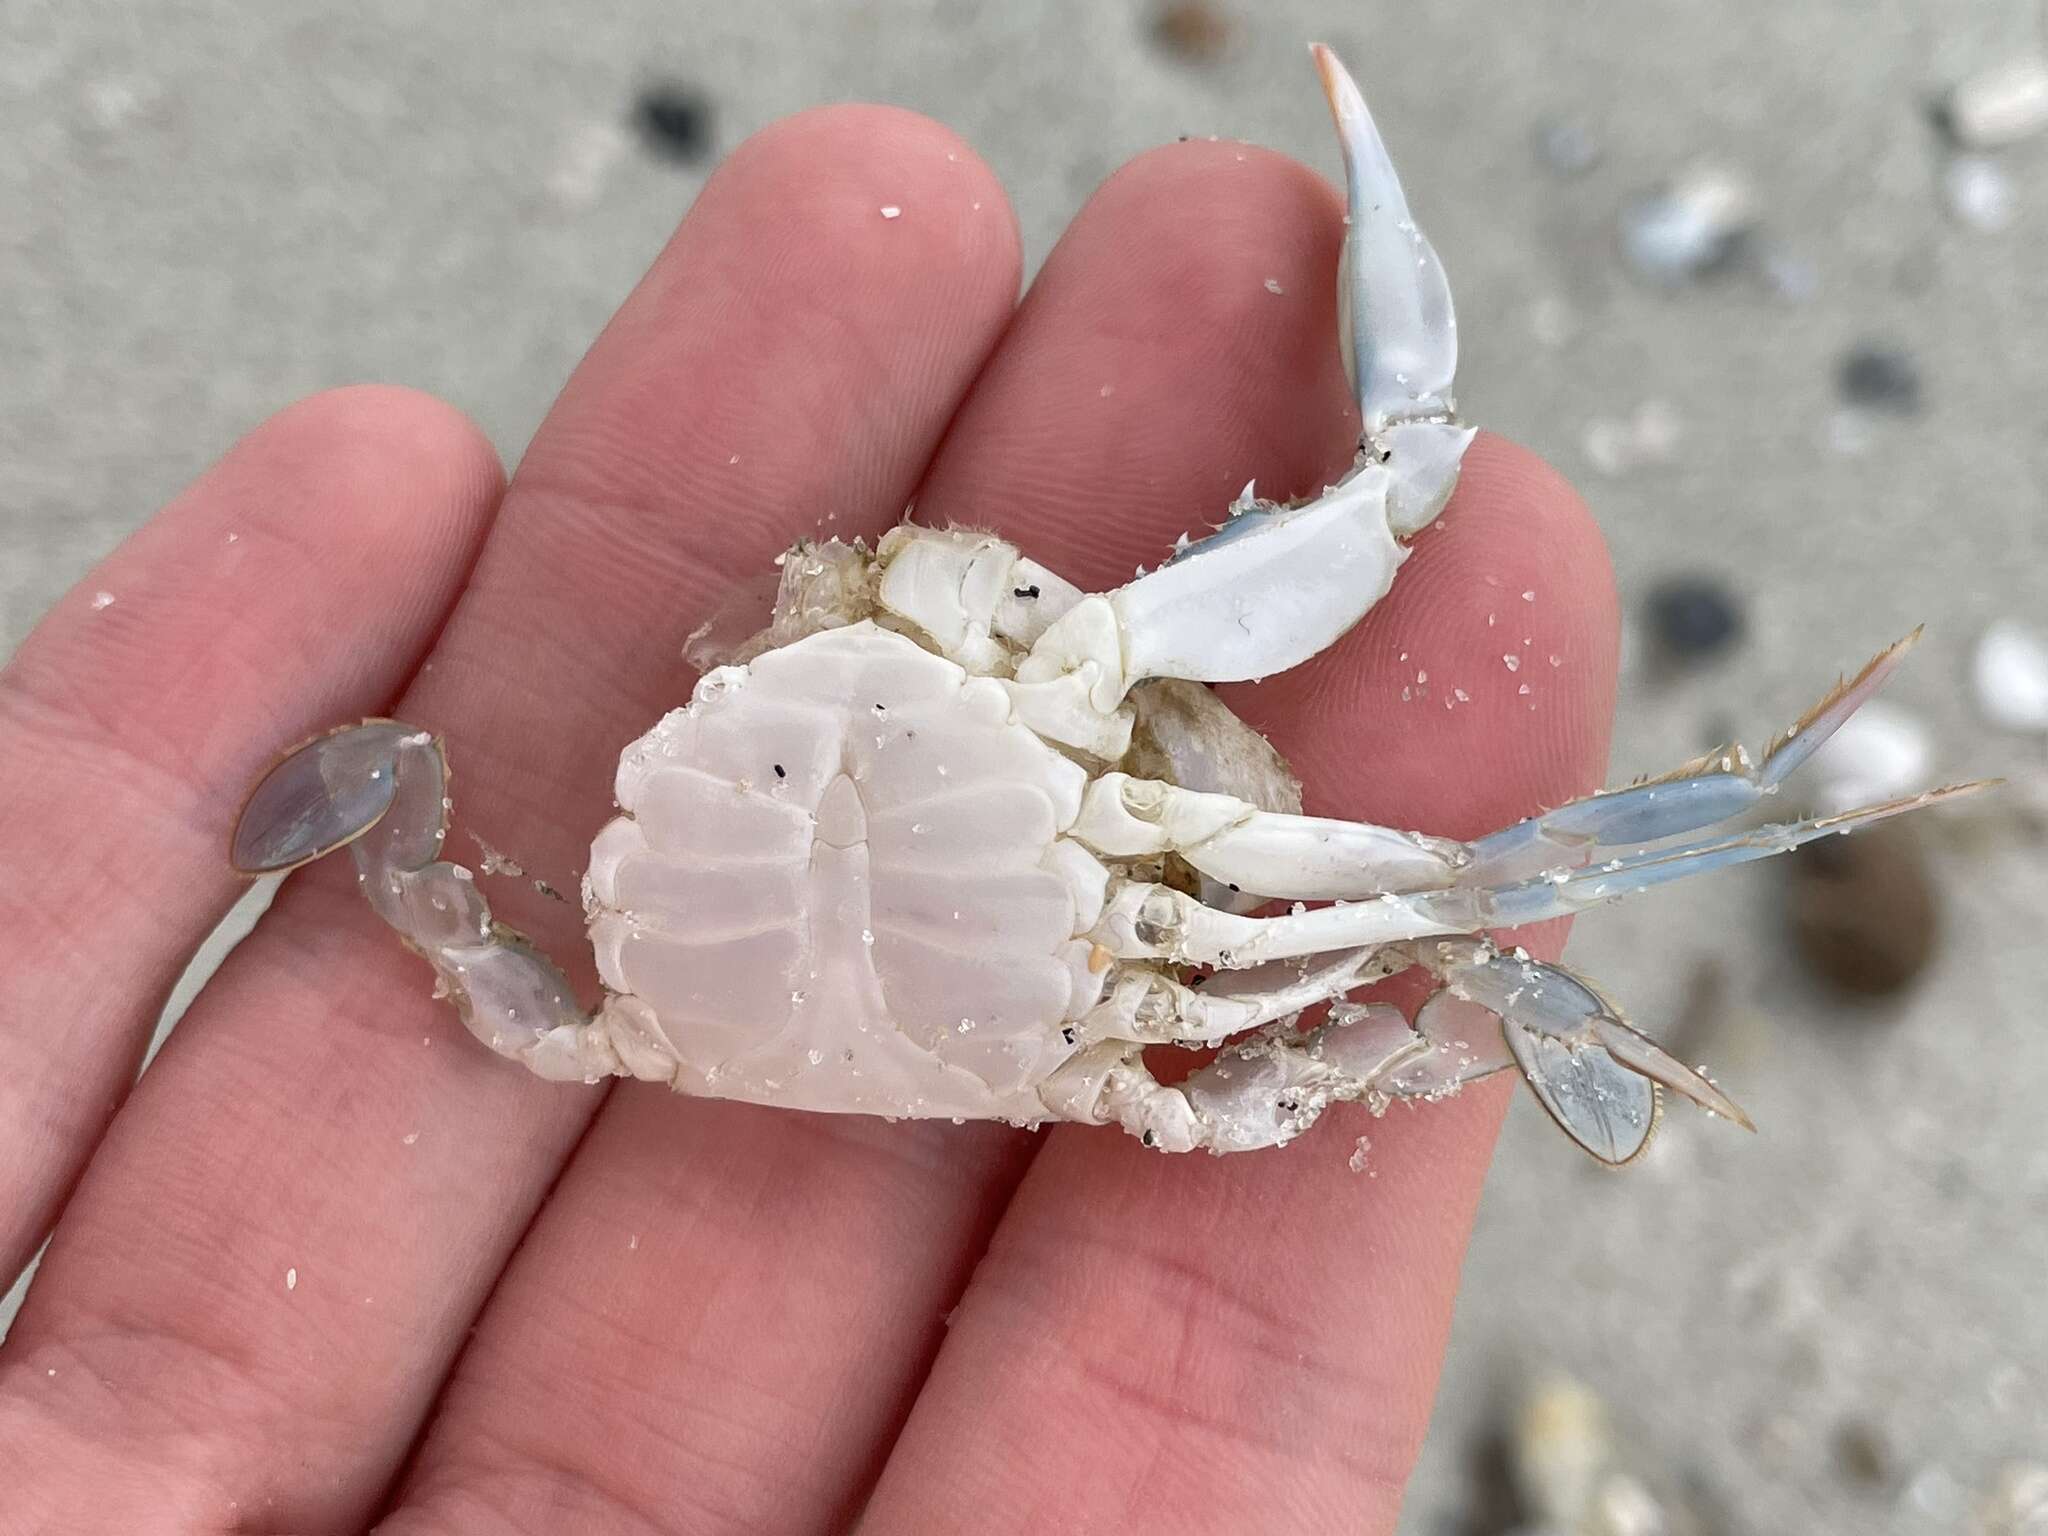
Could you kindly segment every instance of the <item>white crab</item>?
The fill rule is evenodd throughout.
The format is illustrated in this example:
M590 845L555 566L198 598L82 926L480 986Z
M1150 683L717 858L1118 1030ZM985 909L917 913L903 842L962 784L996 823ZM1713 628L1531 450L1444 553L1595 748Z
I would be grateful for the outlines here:
M438 859L447 822L446 769L438 742L393 721L349 727L301 748L258 786L236 832L235 863L249 872L283 870L350 843L371 902L436 971L478 1038L551 1078L632 1074L694 1093L818 1111L1118 1124L1162 1150L1231 1151L1285 1143L1335 1100L1435 1097L1514 1062L1562 1127L1603 1161L1626 1162L1648 1141L1663 1083L1726 1117L1743 1117L1716 1088L1628 1026L1600 993L1566 971L1495 951L1482 932L1577 910L1680 875L1771 853L1933 797L1827 819L1682 841L1755 805L1881 683L1905 649L1896 645L1778 742L1755 769L1738 749L1635 788L1579 802L1470 844L1299 814L1298 791L1271 749L1200 684L1275 674L1330 646L1389 588L1411 537L1444 507L1471 432L1454 422L1455 324L1442 266L1416 226L1357 89L1329 50L1316 50L1349 171L1340 337L1366 433L1355 468L1316 500L1293 508L1242 498L1221 530L1111 593L1085 594L995 536L902 525L870 552L834 542L787 556L773 624L622 755L615 794L623 813L596 836L584 890L605 1001L586 1016L557 967L494 922L467 871ZM1391 1007L1342 1002L1359 985L1419 965L1442 982L1412 1025ZM1158 1042L1224 1044L1222 1054L1175 1087L1154 1080L1142 1052ZM1297 904L1282 916L1251 916L1266 897ZM1326 1002L1328 1022L1304 1033L1298 1016Z

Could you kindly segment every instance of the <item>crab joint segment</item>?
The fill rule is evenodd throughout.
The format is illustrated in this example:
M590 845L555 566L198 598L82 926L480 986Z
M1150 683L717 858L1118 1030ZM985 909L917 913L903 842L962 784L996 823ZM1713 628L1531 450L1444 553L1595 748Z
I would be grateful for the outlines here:
M1455 320L1443 266L1409 214L1399 182L1355 84L1327 47L1315 52L1336 123L1347 167L1348 213L1340 277L1340 345L1362 417L1366 446L1348 476L1307 505L1287 506L1257 499L1249 486L1214 535L1184 546L1169 564L1110 593L1080 599L1049 625L1015 673L1019 681L1040 683L1090 666L1092 698L1099 711L1113 710L1133 683L1156 676L1215 682L1255 679L1291 668L1328 647L1386 593L1407 551L1402 543L1432 521L1447 503L1472 432L1457 425L1451 391L1457 353Z
M494 1051L521 1061L542 1077L595 1080L625 1070L605 1031L592 1030L561 970L520 937L495 922L470 870L438 858L448 827L448 771L440 745L430 734L393 721L370 721L318 737L282 759L251 793L233 835L232 862L244 875L282 873L346 845L357 867L359 884L375 911L436 971L437 991L451 998L469 1031Z

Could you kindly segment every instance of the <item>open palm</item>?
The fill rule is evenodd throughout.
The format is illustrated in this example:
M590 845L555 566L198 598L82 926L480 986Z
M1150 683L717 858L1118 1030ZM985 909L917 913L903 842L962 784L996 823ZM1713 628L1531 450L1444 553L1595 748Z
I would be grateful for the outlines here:
M262 425L53 611L0 681L0 1279L56 1234L0 1365L0 1532L93 1531L1126 1531L1388 1531L1427 1415L1463 1246L1505 1086L1376 1123L1349 1107L1286 1153L1164 1158L1111 1131L869 1121L538 1082L476 1047L360 900L339 860L298 876L122 1104L149 1026L188 955L235 894L223 854L239 798L277 750L343 718L397 712L451 742L461 825L573 892L621 747L688 694L684 639L797 537L876 535L915 500L922 522L988 525L1083 585L1108 586L1220 512L1249 477L1270 493L1309 491L1347 464L1358 431L1332 335L1340 202L1294 162L1231 144L1182 143L1126 166L1078 216L1019 308L1016 227L988 170L946 129L896 110L847 106L781 122L732 156L571 380L508 488L480 435L443 404L392 388L322 394ZM1525 452L1482 436L1445 518L1422 536L1392 596L1330 654L1230 699L1292 759L1314 810L1468 837L1595 787L1604 762L1617 621L1602 543L1571 492ZM595 992L575 912L507 880L491 900ZM1450 688L1498 672L1507 648L1563 658L1535 711L1509 687ZM1369 1177L1347 1166L1363 1132Z

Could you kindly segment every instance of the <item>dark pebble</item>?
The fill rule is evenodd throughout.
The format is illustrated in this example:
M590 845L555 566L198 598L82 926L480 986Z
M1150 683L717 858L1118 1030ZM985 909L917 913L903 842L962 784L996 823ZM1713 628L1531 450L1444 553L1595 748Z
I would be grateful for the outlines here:
M1220 9L1201 0L1175 0L1156 11L1152 27L1153 38L1163 50L1193 63L1213 63L1222 56L1230 43L1232 29L1229 19Z
M1669 656L1682 660L1703 659L1722 652L1739 637L1743 628L1742 612L1733 594L1717 580L1707 577L1675 577L1658 584L1647 597L1647 611L1657 639Z
M1875 1425L1860 1419L1849 1419L1838 1425L1834 1444L1835 1460L1846 1482L1865 1488L1880 1489L1892 1482L1893 1458L1884 1435Z
M701 160L711 151L713 114L710 102L700 90L679 82L663 82L648 87L637 100L634 119L648 148L655 154L682 164Z
M1848 351L1839 366L1838 383L1841 395L1849 404L1907 415L1919 413L1922 403L1922 382L1919 369L1910 354L1898 347L1864 343Z
M1841 992L1868 999L1901 993L1921 975L1934 952L1940 932L1938 898L1917 830L1908 823L1888 822L1844 836L1825 837L1789 857L1788 915L1795 946L1810 969Z

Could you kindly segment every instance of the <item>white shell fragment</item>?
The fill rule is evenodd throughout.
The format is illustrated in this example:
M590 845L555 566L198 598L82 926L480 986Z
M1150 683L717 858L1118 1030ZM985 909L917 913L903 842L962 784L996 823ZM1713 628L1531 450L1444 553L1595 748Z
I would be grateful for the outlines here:
M1957 155L1950 160L1943 171L1942 190L1949 213L1959 224L1984 233L1998 233L2010 227L2016 214L2016 197L2010 176L1996 161L1981 155Z
M1814 755L1810 770L1811 802L1817 813L1831 816L1859 806L1899 798L1925 782L1932 767L1933 752L1929 731L1919 717L1901 707L1878 699L1860 709Z
M1698 276L1729 258L1740 238L1754 226L1758 205L1749 181L1729 167L1704 162L1689 169L1661 188L1629 204L1622 213L1620 228L1622 250L1632 268L1643 278L1662 285L1677 285Z
M1990 626L1979 640L1972 658L1971 679L1975 701L1987 720L2001 729L2022 733L2048 732L2048 642L2039 630L2006 619Z
M1943 104L1942 119L1950 135L1963 147L1976 150L1995 149L2015 144L2048 128L2048 59L2036 56L2016 59L1971 76L1954 87Z

